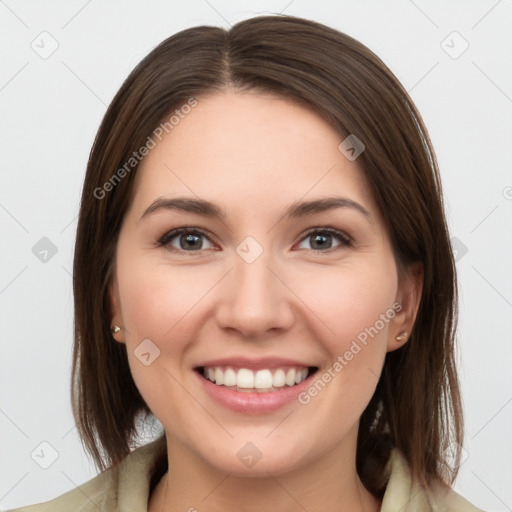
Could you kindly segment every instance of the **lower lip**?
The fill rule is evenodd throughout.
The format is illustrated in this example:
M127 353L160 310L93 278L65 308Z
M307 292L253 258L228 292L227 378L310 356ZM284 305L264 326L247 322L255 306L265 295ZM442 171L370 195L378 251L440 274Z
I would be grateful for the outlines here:
M223 386L218 386L202 376L196 371L194 371L208 395L216 402L221 405L236 412L247 414L261 414L273 412L296 400L299 394L307 389L310 385L311 379L317 372L310 375L303 381L296 385L272 392L239 392Z

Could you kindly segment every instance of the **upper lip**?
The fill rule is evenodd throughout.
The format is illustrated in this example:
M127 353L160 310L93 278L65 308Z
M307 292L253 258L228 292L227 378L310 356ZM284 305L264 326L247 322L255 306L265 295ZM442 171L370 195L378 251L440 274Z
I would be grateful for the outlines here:
M229 358L223 358L205 361L195 366L195 368L206 367L211 367L230 366L238 368L245 368L253 370L278 368L286 366L303 367L308 368L313 366L312 364L286 358L274 357L267 357L255 359L251 359L246 357L231 357Z

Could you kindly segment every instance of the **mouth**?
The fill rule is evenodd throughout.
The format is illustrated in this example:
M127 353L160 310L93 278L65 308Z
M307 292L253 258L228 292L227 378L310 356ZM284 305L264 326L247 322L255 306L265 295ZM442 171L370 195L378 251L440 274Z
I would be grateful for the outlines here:
M279 392L289 388L295 387L310 377L318 371L318 367L314 366L285 366L274 368L261 368L254 371L248 368L228 366L199 366L194 369L202 378L214 384L218 387L242 393L270 393Z

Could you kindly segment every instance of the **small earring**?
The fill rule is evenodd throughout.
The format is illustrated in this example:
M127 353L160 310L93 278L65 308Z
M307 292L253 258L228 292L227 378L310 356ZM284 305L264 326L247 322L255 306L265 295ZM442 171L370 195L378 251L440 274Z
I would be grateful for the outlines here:
M400 343L401 342L406 340L408 335L407 331L403 331L396 337L396 341Z
M112 335L113 334L118 334L116 333L120 332L121 328L119 326L115 325L111 328Z

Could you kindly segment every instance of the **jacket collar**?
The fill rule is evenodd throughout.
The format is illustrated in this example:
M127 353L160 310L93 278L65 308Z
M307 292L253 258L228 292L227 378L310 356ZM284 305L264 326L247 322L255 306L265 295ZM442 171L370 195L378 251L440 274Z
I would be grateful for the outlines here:
M461 512L471 512L480 510L472 505L451 489L440 482L434 482L428 489L420 487L416 481L413 482L407 461L403 455L398 449L394 448L385 467L386 479L388 483L383 498L381 512L427 512L452 509ZM110 478L109 490L104 497L101 510L121 512L131 511L136 512L146 512L150 490L150 481L156 461L166 452L166 441L164 435L156 440L136 449L121 462L109 470Z

